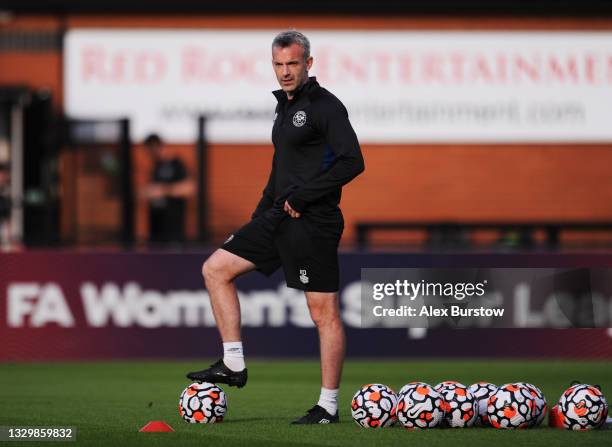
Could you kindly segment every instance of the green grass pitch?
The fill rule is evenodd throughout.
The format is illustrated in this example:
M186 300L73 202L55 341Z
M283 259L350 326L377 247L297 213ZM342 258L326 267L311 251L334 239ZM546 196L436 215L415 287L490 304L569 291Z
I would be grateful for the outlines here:
M468 384L484 379L497 384L513 381L529 381L541 387L551 406L573 379L601 386L605 394L612 397L612 362L560 361L450 361L393 361L372 359L346 362L340 398L340 424L325 426L292 426L288 423L315 403L319 392L318 361L249 361L249 384L241 390L224 386L228 399L228 413L223 423L212 425L189 424L182 421L177 412L178 396L188 383L183 375L186 371L208 365L208 362L115 362L16 364L0 364L0 425L71 425L77 427L77 445L140 446L174 445L179 446L370 446L374 445L429 446L469 445L473 446L564 445L612 445L612 431L573 432L542 427L530 430L500 430L482 428L409 431L396 427L379 430L362 429L351 420L349 405L352 395L362 384L374 382L386 383L395 389L410 381L421 380L433 384L450 378ZM176 433L138 433L138 429L150 420L164 420L175 429ZM12 442L4 445L33 445Z

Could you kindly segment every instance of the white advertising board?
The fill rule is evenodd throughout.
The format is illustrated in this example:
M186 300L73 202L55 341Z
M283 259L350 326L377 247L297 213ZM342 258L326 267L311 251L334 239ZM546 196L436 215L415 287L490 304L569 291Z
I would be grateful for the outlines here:
M303 30L311 41L314 64L310 74L344 102L360 141L374 143L601 142L612 141L612 32L553 32L329 31ZM196 117L201 114L208 116L208 138L213 142L269 143L275 100L270 91L278 88L271 65L270 45L276 30L122 30L74 29L67 33L65 44L65 112L73 118L112 118L128 116L132 123L132 136L137 142L150 132L157 132L170 142L192 143L196 135Z

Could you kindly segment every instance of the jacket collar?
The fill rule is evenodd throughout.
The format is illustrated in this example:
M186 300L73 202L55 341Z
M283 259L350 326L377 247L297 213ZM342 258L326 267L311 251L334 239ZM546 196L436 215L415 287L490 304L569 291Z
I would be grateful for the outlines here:
M316 79L317 78L313 76L309 77L308 81L301 86L295 93L292 102L297 102L297 100L304 96L308 97L310 94L320 87ZM276 98L279 103L287 102L288 100L286 93L281 89L272 92Z

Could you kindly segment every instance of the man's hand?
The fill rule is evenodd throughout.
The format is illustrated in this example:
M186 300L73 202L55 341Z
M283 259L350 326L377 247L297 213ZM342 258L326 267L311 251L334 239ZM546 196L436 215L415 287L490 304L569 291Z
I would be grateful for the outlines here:
M300 213L292 209L290 205L286 199L284 206L284 211L288 213L292 218L298 218L302 215Z
M151 183L146 186L142 192L142 196L144 199L153 200L162 198L167 194L166 188L164 185L157 183Z

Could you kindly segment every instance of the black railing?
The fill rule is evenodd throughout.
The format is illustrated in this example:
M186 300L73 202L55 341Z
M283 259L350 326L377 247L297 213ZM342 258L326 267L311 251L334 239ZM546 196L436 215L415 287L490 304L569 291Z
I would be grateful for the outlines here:
M516 246L523 248L532 248L536 245L534 236L536 231L543 231L545 235L545 246L550 249L559 249L561 242L561 233L567 231L578 231L589 232L600 231L609 232L612 236L612 221L526 221L522 222L492 221L460 221L456 222L446 221L367 221L357 223L355 227L358 247L363 249L370 247L370 233L380 231L423 230L427 232L429 244L437 247L465 245L473 231L484 230L497 230L500 234L500 238L510 234L517 235Z

